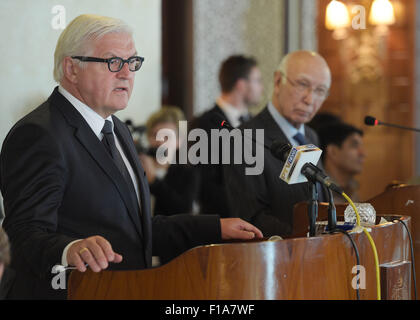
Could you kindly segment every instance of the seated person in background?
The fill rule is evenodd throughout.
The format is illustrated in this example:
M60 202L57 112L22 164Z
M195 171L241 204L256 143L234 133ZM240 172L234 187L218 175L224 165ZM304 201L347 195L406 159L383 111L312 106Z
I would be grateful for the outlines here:
M342 122L341 118L338 116L329 112L318 112L313 118L307 125L311 128L317 132L318 132L321 127L338 122Z
M258 129L264 129L264 144L270 146L276 141L284 144L289 143L295 146L311 143L317 145L319 140L314 130L306 126L319 110L327 97L331 83L331 73L328 65L324 58L315 52L307 51L294 51L285 56L274 73L272 99L264 109L252 119L240 127L241 130L250 129L254 132ZM233 164L224 166L224 173L228 203L233 216L237 216L258 226L266 236L279 235L283 237L289 235L293 232L293 208L296 203L309 200L311 196L312 189L310 183L302 183L289 185L279 178L284 163L273 156L269 150L264 149L263 154L264 167L262 173L258 175L245 175L245 165Z
M166 141L161 141L157 140L157 133L162 129L168 129L172 130L176 133L177 137L176 145L174 149L178 150L182 142L179 136L178 125L179 121L185 120L185 116L179 108L171 106L163 107L163 108L151 115L146 124L146 132L149 145L149 150L148 154L142 153L139 156L145 170L150 187L151 194L154 196L154 215L171 215L185 213L192 213L193 207L193 201L195 200L198 188L198 179L191 166L182 164L160 164L157 159L156 150ZM175 152L167 156L172 159L177 156Z
M354 202L360 201L357 192L359 188L357 181L353 178L357 175L361 173L366 155L363 146L363 131L351 125L344 123L337 122L332 124L323 126L319 128L318 133L320 140L320 146L323 151L322 158L323 164L326 174L330 176L344 191ZM337 203L346 203L345 199L334 192L334 201Z
M5 266L7 266L10 260L9 245L8 238L4 230L0 227L0 284L2 278Z

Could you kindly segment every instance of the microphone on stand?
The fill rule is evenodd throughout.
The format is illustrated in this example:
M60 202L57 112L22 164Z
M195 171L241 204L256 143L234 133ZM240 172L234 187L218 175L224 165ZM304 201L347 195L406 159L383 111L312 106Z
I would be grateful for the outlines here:
M305 181L306 179L312 182L312 198L309 203L308 214L310 229L310 236L315 236L315 224L318 211L318 206L315 183L318 182L322 184L329 189L341 194L343 193L342 189L337 185L320 169L316 165L322 152L320 149L313 145L306 145L295 147L290 146L292 145L274 141L271 147L271 153L277 158L285 162L280 177L284 181L289 184L299 183ZM329 190L329 200L330 204L328 212L328 226L329 230L335 230L337 224L335 208L331 192Z
M370 116L366 116L364 122L366 125L371 126L376 126L380 125L397 128L411 131L420 132L420 129L416 128L413 128L405 126L394 124L386 123L378 120L374 117Z

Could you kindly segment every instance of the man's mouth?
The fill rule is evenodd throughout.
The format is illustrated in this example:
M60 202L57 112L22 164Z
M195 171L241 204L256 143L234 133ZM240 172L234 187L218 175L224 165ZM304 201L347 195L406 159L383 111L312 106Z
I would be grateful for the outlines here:
M128 88L126 87L118 87L113 90L119 92L124 92L124 91L128 93Z
M300 110L296 110L295 112L300 116L305 117L309 116L310 114L311 113Z

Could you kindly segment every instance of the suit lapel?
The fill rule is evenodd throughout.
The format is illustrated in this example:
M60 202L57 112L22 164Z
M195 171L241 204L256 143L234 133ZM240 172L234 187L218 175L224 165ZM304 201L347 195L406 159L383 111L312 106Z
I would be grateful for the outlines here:
M143 234L145 235L144 240L148 242L151 228L149 215L150 211L149 194L149 189L145 175L145 172L139 160L138 161L138 156L133 144L131 135L129 135L127 129L122 126L124 126L114 115L113 117L114 126L116 134L129 161L137 177L140 197L141 207L141 218L143 230Z
M69 124L75 128L75 136L81 144L101 168L114 184L125 204L128 212L132 221L135 225L140 237L143 237L142 229L140 223L140 219L137 212L137 209L134 205L130 195L129 187L108 153L82 116L78 112L71 104L68 100L63 97L56 89L51 96L51 101L53 105L59 109L67 120Z
M220 106L216 104L212 110L214 114L216 114L219 118L219 120L217 122L219 126L216 128L219 129L221 128L221 124L223 120L227 122L231 128L232 126L232 125L228 119L226 115L220 107Z
M267 145L271 145L275 140L279 140L288 141L288 139L271 115L267 107L262 112L260 117L262 122L264 126L265 132L264 131L265 137L265 141Z

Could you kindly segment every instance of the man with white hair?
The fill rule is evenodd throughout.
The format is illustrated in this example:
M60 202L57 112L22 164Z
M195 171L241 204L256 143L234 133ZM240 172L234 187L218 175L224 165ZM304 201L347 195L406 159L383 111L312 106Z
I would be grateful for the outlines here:
M17 122L5 139L0 157L1 171L0 187L4 197L5 213L4 227L9 236L12 248L12 268L16 270L16 278L8 298L66 298L66 290L52 289L53 266L57 264L74 267L83 272L89 268L95 272L108 268L120 270L141 269L151 267L152 255L166 254L174 257L189 248L202 244L212 243L231 238L248 239L263 236L258 229L241 219L221 219L217 216L194 217L189 215L151 218L149 186L135 149L129 129L113 114L127 106L133 87L135 72L139 70L145 60L137 54L130 28L120 20L92 15L81 15L73 20L61 34L56 47L54 77L59 84L45 103Z
M274 75L274 86L272 98L265 109L250 121L241 127L241 129L264 129L264 142L268 147L275 141L289 143L296 146L311 143L318 145L318 138L315 132L305 125L313 118L327 97L331 83L331 74L327 63L319 54L308 51L295 51L284 57ZM293 204L311 199L311 189L309 183L288 185L279 178L284 163L274 157L269 150L264 150L264 169L262 174L257 176L245 176L245 168L241 165L233 165L225 166L224 170L229 204L234 216L240 217L254 224L267 236L275 235L286 236L292 232L293 212Z

